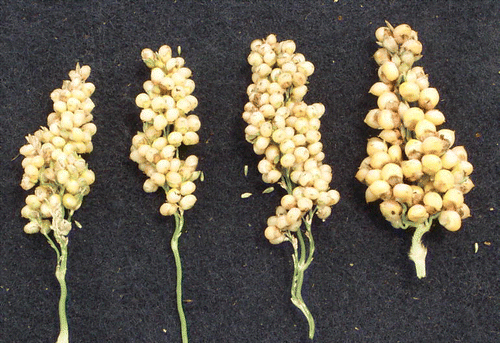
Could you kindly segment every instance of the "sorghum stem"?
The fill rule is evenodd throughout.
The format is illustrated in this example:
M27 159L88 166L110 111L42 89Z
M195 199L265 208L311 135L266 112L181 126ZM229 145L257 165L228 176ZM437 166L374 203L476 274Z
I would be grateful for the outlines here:
M294 305L302 311L308 322L309 326L309 338L313 340L315 329L315 324L314 319L303 299L301 293L304 277L304 273L312 261L314 250L314 241L311 234L311 224L309 220L304 220L307 232L306 236L309 240L309 253L307 250L302 233L300 229L297 231L297 235L300 246L300 254L298 247L294 246L294 254L293 258L294 264L294 272L291 291L291 300ZM306 252L307 254L307 260L306 257Z
M171 241L171 248L173 252L176 265L177 281L176 288L177 302L177 306L181 327L181 334L183 343L188 343L187 326L185 315L183 310L182 295L182 268L181 261L178 248L178 240L182 233L182 229L184 224L184 218L182 213L176 213L175 216L176 227Z
M409 254L409 258L415 263L417 277L422 278L426 277L426 268L425 261L427 252L427 248L422 244L422 237L425 233L429 231L433 220L429 220L424 223L418 225L415 230L414 234L412 238L412 243Z
M66 312L66 308L67 288L65 278L67 266L67 243L63 241L64 242L60 242L61 253L56 270L55 275L59 282L61 290L59 304L60 333L56 343L69 343L69 333Z
M311 230L312 218L314 211L310 211L309 215L302 219L306 228L306 236L309 240L308 253L301 229L299 228L296 233L300 245L290 237L290 241L294 249L294 253L292 256L294 264L294 271L291 289L291 301L296 307L302 311L308 322L309 328L309 338L312 340L314 336L315 328L315 324L314 319L303 299L301 294L305 271L309 266L312 261L315 248ZM286 187L288 194L292 194L293 188L293 184L290 178L290 172L288 168L284 170L282 178Z

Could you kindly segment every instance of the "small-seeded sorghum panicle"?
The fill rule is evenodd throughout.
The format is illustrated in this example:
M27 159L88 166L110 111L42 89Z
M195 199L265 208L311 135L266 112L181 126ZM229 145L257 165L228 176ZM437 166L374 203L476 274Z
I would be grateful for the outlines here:
M277 42L276 36L271 34L265 39L252 41L248 62L252 67L252 83L247 90L249 101L245 106L242 116L248 125L245 130L246 141L252 143L255 154L264 156L257 166L265 183L275 183L282 180L282 185L288 190L288 194L283 197L275 215L269 218L265 234L271 243L276 244L288 240L287 233L295 232L301 227L302 218L313 209L319 218L326 219L331 213L331 206L339 201L339 193L335 190L330 190L329 184L332 179L332 168L322 162L325 156L320 132L320 119L325 112L325 106L319 102L309 105L302 100L306 94L308 77L314 72L314 65L305 59L304 55L297 53L295 43L291 40Z
M148 177L143 186L144 192L154 192L159 188L164 188L166 199L159 212L166 217L193 207L197 199L193 193L196 188L194 181L200 176L200 172L196 170L198 163L198 158L194 155L190 155L185 160L179 159L179 146L184 145L195 145L200 141L197 132L201 126L199 118L196 114L190 114L198 105L197 99L191 94L195 87L194 81L190 78L192 74L191 70L184 66L184 59L180 57L172 57L172 50L168 45L164 45L155 53L149 49L143 49L142 54L142 59L151 70L151 79L143 83L144 92L136 96L136 105L142 109L140 115L143 125L143 131L136 134L133 138L130 157Z
M91 138L96 132L96 126L91 122L93 118L91 112L95 106L90 98L96 87L91 83L86 81L90 74L90 66L78 66L69 73L70 80L64 81L62 87L53 91L51 95L54 112L50 113L47 119L47 127L42 127L33 134L26 137L28 144L21 147L20 152L24 157L22 164L24 171L21 186L26 191L36 186L34 194L28 195L26 199L26 205L21 212L22 216L30 221L24 228L24 232L32 234L39 232L47 234L52 230L58 230L54 233L66 237L71 229L70 221L66 220L65 212L71 217L74 211L80 208L84 196L90 192L90 185L95 181L95 175L88 167L86 162L80 155L90 153L93 149ZM53 222L57 217L57 223L51 223L51 217Z
M314 333L314 320L302 298L301 291L304 273L312 261L314 250L314 243L311 227L314 214L324 220L331 215L331 207L339 201L339 193L335 190L331 190L329 185L332 179L332 168L323 162L325 156L320 131L320 118L325 114L325 106L319 102L309 105L303 101L308 89L307 85L308 79L314 72L314 65L305 59L304 55L295 51L297 45L291 40L278 42L275 35L271 34L266 39L258 39L252 42L248 61L252 68L252 82L247 89L249 101L245 106L242 116L248 125L245 130L246 140L253 144L253 150L258 155L264 156L257 166L264 182L273 184L279 182L287 192L283 197L274 215L268 218L264 235L273 245L288 241L293 245L294 276L292 281L291 300L305 315L309 324L309 336L312 340ZM302 231L302 222L305 227L305 236ZM310 243L305 245L305 238Z

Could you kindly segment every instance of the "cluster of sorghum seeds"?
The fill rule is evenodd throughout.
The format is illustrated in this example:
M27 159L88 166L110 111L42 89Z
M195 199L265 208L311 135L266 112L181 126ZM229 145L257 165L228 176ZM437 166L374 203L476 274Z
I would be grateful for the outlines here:
M431 218L438 217L440 224L450 231L457 231L461 226L461 220L470 216L470 210L464 202L464 195L474 186L469 177L473 170L472 164L467 161L467 154L463 146L453 146L455 139L454 131L436 128L445 122L444 114L435 108L439 100L437 89L429 87L428 77L422 67L413 67L413 63L421 57L422 45L418 40L417 33L405 23L394 28L389 25L376 30L376 37L381 48L373 56L380 67L378 71L380 82L375 83L369 92L378 97L378 108L369 111L364 122L373 128L382 130L378 136L368 140L367 151L369 156L362 162L356 177L367 185L366 201L370 202L382 199L380 206L382 214L395 227L416 226Z
M95 181L95 175L88 167L81 154L90 153L93 149L91 138L96 132L96 126L91 122L93 117L91 113L95 105L90 98L96 87L91 83L85 82L90 74L90 66L78 66L69 73L70 80L65 80L61 88L54 90L51 94L54 112L50 113L47 119L48 127L42 127L33 134L26 137L28 144L21 147L20 152L24 157L22 164L24 171L21 186L24 190L29 190L39 183L33 195L27 195L26 204L21 211L22 216L31 221L23 228L26 233L34 233L41 232L47 235L51 229L59 229L58 234L67 235L71 229L70 223L66 221L61 225L52 225L48 218L63 217L64 213L63 208L69 211L70 215L81 206L83 197L89 193L91 184Z
M322 163L325 156L322 150L323 146L320 140L320 119L326 110L322 103L308 105L302 100L307 92L307 79L314 71L314 65L301 54L295 52L296 46L292 40L278 42L275 35L271 34L265 39L252 41L248 61L252 68L252 83L247 90L249 101L245 106L242 116L248 125L245 130L247 141L253 144L254 153L265 156L258 164L258 169L265 183L277 183L283 176L283 182L289 193L282 198L281 205L276 208L276 215L268 218L268 226L265 231L265 235L272 244L278 244L287 239L286 232L293 232L299 230L303 216L317 206L317 216L323 220L331 214L331 206L339 201L339 193L335 190L330 190L329 184L332 179L332 170L330 166Z
M142 109L140 117L143 122L143 132L138 132L133 138L130 157L148 177L143 186L144 192L154 192L161 186L166 192L166 201L160 208L160 213L165 216L173 215L179 211L187 210L193 207L197 199L193 193L196 187L194 183L201 173L196 170L198 159L195 155L190 155L184 160L180 160L178 148L182 145L193 145L199 143L199 137L197 133L201 125L197 114L187 114L198 106L198 100L191 94L196 86L191 78L192 71L184 66L184 59L180 57L172 57L172 50L168 45L164 45L155 53L149 49L143 49L142 54L142 59L151 70L151 79L142 84L145 92L140 94L136 98L136 105Z

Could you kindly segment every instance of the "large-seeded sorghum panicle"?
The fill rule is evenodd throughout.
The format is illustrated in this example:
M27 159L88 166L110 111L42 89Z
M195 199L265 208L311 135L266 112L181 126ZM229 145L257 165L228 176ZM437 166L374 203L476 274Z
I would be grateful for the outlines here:
M394 28L389 24L376 30L377 43L381 46L374 55L375 61L379 66L378 73L380 80L371 87L370 93L378 97L377 108L370 110L366 116L365 123L375 129L382 130L377 137L369 138L367 146L368 157L363 160L356 175L357 179L367 185L366 202L381 200L380 209L385 218L395 227L400 228L417 227L416 236L410 255L412 260L425 258L426 251L421 242L421 236L429 230L433 219L438 218L440 224L450 231L457 231L461 226L461 220L470 216L470 210L464 202L464 195L475 186L469 177L474 167L467 160L467 154L463 146L453 146L455 142L455 132L448 129L437 129L445 120L445 116L436 107L440 98L437 89L429 87L428 77L422 67L412 65L421 58L422 46L415 31L405 23Z

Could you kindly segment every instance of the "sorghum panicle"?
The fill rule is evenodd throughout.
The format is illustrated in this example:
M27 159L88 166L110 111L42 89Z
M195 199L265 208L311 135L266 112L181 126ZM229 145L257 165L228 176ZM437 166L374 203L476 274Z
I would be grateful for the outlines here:
M246 140L253 144L254 153L264 156L257 166L265 183L275 183L283 179L282 184L289 192L282 199L276 210L276 215L269 217L265 235L273 245L287 240L287 233L294 232L300 228L302 220L306 213L316 208L318 217L325 220L331 213L331 206L339 201L339 193L335 190L330 190L329 184L332 179L332 168L322 162L325 156L320 138L320 119L325 111L324 105L320 103L309 105L302 100L306 94L308 77L314 73L314 65L301 54L295 51L295 43L291 40L278 42L275 35L271 34L265 39L252 41L248 62L252 67L252 82L247 89L249 101L245 106L242 116L248 125L245 130Z
M437 128L446 121L443 113L436 108L439 100L437 89L429 87L428 77L423 68L412 64L422 57L422 45L418 40L418 35L408 24L402 24L394 28L389 23L386 27L381 27L376 30L377 43L381 46L374 55L375 60L379 66L378 73L380 80L371 87L370 93L378 97L377 103L378 107L369 111L364 122L374 129L382 130L379 135L368 140L367 149L368 157L363 160L356 175L357 179L367 185L366 202L381 200L380 209L385 218L396 228L419 227L425 223L429 228L433 218L438 218L440 224L450 231L457 231L461 226L461 220L470 216L470 210L464 202L464 195L475 186L469 177L474 167L467 160L467 154L463 146L453 146L456 138L453 130Z
M202 174L196 170L198 163L198 158L194 155L190 155L183 161L179 156L179 146L184 145L196 145L199 141L198 131L201 125L198 116L190 113L197 107L198 101L192 94L196 83L191 79L192 71L184 66L184 59L180 57L172 57L172 49L167 45L162 45L156 53L149 49L144 49L141 54L144 62L151 70L151 79L143 83L144 92L136 96L136 105L142 109L140 115L143 125L143 131L138 133L133 137L130 157L148 177L143 186L144 191L151 193L160 188L164 190L166 199L160 208L160 213L165 216L174 216L176 224L171 241L171 246L176 264L177 276L176 294L177 298L177 305L181 327L182 343L188 343L187 324L183 309L182 290L182 266L178 246L178 241L182 233L184 222L184 211L192 208L198 200L194 194L196 187L194 183Z
M91 122L93 118L91 112L95 106L90 97L95 89L94 84L85 81L90 74L90 66L78 66L69 73L70 80L65 80L61 88L54 90L51 94L54 112L50 113L47 120L47 127L42 127L33 134L26 137L28 143L19 149L24 158L22 162L24 173L21 183L23 189L28 190L36 186L34 193L26 197L26 205L21 212L22 216L31 221L24 228L25 232L31 234L39 232L47 234L53 229L55 235L60 237L67 236L71 228L71 223L65 219L65 210L71 216L81 205L84 196L89 193L91 184L95 181L95 175L88 167L81 154L90 153L93 149L91 138L96 132L96 126Z
M193 193L196 188L194 181L199 177L200 172L196 170L198 159L195 155L190 155L184 160L180 159L178 150L181 145L193 145L199 143L199 137L197 133L200 127L200 120L196 114L190 114L198 105L197 99L192 95L195 85L191 77L192 73L190 69L186 68L182 57L172 57L172 50L168 45L164 45L155 53L149 49L143 49L142 54L143 61L151 70L151 79L143 83L144 92L136 96L136 105L141 108L140 118L143 122L143 131L136 134L133 138L130 157L149 178L144 182L143 189L147 192L154 192L159 188L163 188L166 195L166 201L160 208L160 213L165 216L173 215L193 207L197 199Z
M257 166L264 182L272 184L278 182L287 190L275 212L267 221L265 236L273 245L288 241L292 244L294 268L291 291L291 302L302 311L309 324L309 338L313 340L315 328L314 320L302 297L301 292L305 271L312 261L315 248L311 225L314 214L324 220L331 215L331 207L339 201L339 193L335 190L331 190L329 185L332 179L332 168L323 162L325 156L319 130L321 118L325 112L325 106L320 103L309 105L302 100L307 92L308 77L314 73L314 65L305 59L304 55L297 53L295 43L291 40L278 42L275 35L271 34L265 39L259 39L252 42L248 61L252 68L252 83L247 89L249 101L245 106L242 116L248 125L245 130L246 140L253 144L253 149L256 154L264 156ZM305 244L302 223L305 227L305 236L309 244Z

